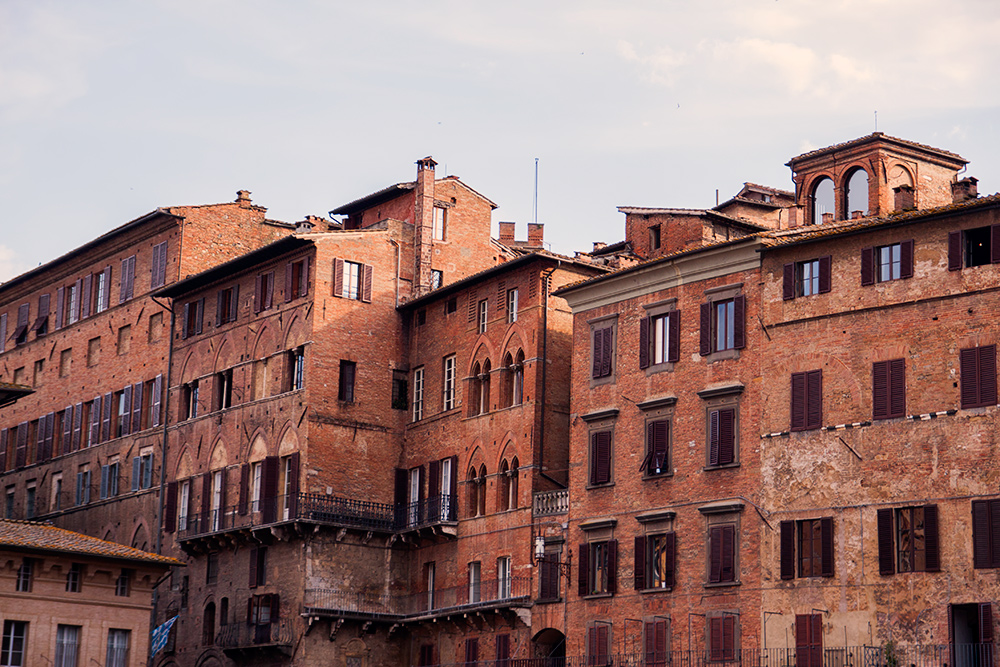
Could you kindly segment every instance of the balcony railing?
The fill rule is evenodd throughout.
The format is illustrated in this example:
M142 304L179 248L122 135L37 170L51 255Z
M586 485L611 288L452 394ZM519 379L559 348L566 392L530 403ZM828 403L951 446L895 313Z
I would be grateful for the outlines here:
M568 513L569 505L569 490L556 490L554 491L535 492L533 496L533 515L537 517L542 516L551 516L564 514Z
M184 540L215 533L251 528L289 521L308 521L382 532L404 531L456 521L457 499L456 495L439 495L416 502L396 505L317 494L303 493L250 502L245 506L235 505L181 517L178 523L178 538Z
M225 649L241 649L291 646L294 641L290 619L279 619L270 623L262 624L231 623L222 627L216 637L216 644Z
M362 593L327 589L306 589L304 601L304 614L311 615L354 616L374 619L387 618L406 620L443 615L461 610L523 606L531 601L531 580L526 577L511 577L492 580L484 580L459 586L403 595Z

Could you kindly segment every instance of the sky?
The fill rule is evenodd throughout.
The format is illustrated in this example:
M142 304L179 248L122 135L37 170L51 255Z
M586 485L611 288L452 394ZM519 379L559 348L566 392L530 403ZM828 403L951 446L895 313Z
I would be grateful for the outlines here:
M734 195L746 181L792 190L788 160L801 153L878 131L960 153L983 194L1000 191L1000 47L1000 4L992 0L716 0L475 2L437 0L364 2L232 0L113 2L98 0L2 0L0 18L0 280L6 280L158 207L234 201L237 190L247 189L271 218L294 223L397 182L414 180L416 160L431 154L438 162L438 177L451 173L498 204L493 221L516 221L519 239L534 216L535 160L538 164L537 218L553 251L569 254L623 238L624 218L617 206L709 207Z

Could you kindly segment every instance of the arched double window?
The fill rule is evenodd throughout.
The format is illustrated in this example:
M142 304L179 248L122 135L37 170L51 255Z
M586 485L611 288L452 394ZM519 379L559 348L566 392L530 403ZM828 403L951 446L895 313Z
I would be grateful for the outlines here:
M485 464L482 464L477 474L475 466L470 467L467 479L468 493L468 513L470 517L481 516L486 514L486 485L487 473Z
M833 180L828 177L821 177L813 187L811 199L812 201L811 224L821 224L823 221L823 213L835 213L835 202L834 185Z
M509 407L519 405L523 402L523 375L524 355L523 351L518 350L515 357L509 352L505 355L502 369L501 392L501 407Z
M489 400L490 402L490 381L491 365L488 358L483 362L482 371L480 378L480 392L479 399L480 405L479 414L484 414L490 411Z
M501 464L498 477L499 482L498 487L498 505L500 512L518 508L519 464L516 455L510 463L505 458Z

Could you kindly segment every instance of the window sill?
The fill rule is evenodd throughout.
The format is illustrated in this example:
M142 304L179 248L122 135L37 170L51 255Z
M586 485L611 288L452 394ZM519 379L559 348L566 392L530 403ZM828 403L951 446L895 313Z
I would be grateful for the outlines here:
M552 604L559 603L563 602L563 598L557 597L558 598L535 599L535 604Z
M705 471L712 471L729 469L738 468L741 466L740 462L735 462L733 463L720 465L710 466L706 466L702 469Z
M603 592L601 593L594 593L582 596L582 599L587 600L591 600L611 598L615 594L608 592Z
M677 362L660 362L662 363L652 364L645 369L644 370L646 376L664 372L673 372Z
M650 594L669 593L673 591L673 587L656 587L650 588L643 589L639 592L644 595L646 594Z
M714 351L703 357L708 363L731 359L740 359L740 349L725 349L727 350Z
M653 481L663 479L671 479L674 475L674 471L670 470L672 471L654 474L644 474L642 479L645 481Z
M738 581L731 582L707 582L703 584L703 588L718 588L740 586L742 582Z
M588 483L585 487L586 490L594 490L614 487L616 482L608 482L610 483L596 484L590 484Z

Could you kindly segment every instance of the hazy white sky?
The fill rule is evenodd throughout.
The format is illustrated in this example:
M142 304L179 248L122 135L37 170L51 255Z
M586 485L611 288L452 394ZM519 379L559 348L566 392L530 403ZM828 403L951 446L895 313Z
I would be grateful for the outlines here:
M623 238L622 205L706 207L735 193L745 180L791 189L787 160L801 152L871 133L877 109L879 131L962 153L985 194L1000 191L1000 87L994 84L1000 65L1000 4L992 0L662 0L650 1L364 2L228 0L117 2L64 0L3 0L0 14L0 279L7 279L159 206L230 201L243 188L276 219L296 221L415 175L414 160L431 154L439 161L438 174L453 173L500 205L493 220L516 220L520 239L532 214L534 159L540 158L538 217L554 250L567 253Z

